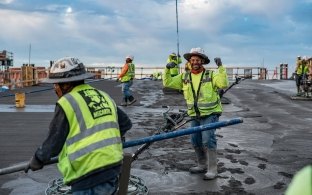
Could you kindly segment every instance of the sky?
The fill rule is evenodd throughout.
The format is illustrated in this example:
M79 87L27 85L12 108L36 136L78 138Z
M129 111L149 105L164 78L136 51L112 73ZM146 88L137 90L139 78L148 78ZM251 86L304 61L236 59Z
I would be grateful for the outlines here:
M176 13L176 0L40 0L0 0L0 51L5 50L13 53L14 59L14 66L19 67L23 64L30 63L36 66L49 66L49 61L58 59L66 56L77 57L87 66L123 66L126 55L133 55L135 65L140 66L165 66L168 55L173 52L183 54L189 52L192 47L202 47L209 58L221 57L224 66L245 66L262 67L273 69L283 63L289 64L289 69L293 68L297 56L312 56L312 0L177 0L178 20ZM208 66L215 67L213 60Z

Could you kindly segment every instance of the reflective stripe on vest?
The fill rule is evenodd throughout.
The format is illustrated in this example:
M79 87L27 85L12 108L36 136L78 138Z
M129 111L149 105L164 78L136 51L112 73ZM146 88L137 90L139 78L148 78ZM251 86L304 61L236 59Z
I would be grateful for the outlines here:
M213 89L212 85L212 81L211 76L212 78L213 71L206 70L205 75L201 81L202 82L201 87L201 88L197 90L201 90L200 96L198 98L197 106L200 112L201 116L206 115L208 115L212 113L220 113L222 112L222 108L219 96L217 92ZM188 109L188 114L191 116L195 116L196 114L194 106L195 102L192 93L193 93L191 89L190 72L186 72L183 78L184 92L184 94L186 101ZM210 94L209 98L202 96L205 94Z
M64 111L69 123L70 130L66 141L59 156L59 160L58 167L64 178L64 183L67 184L97 169L104 169L113 165L122 163L123 153L118 122L117 121L117 109L113 100L105 93L97 90L88 85L84 84L76 87L69 93L60 98L58 102Z
M66 143L68 147L76 142L77 142L91 135L100 131L104 131L111 128L119 128L118 124L115 122L108 122L97 125L92 127L88 129L86 128L85 121L79 106L71 94L67 94L65 97L70 103L76 114L76 117L79 122L80 129L80 133L66 140ZM83 149L71 154L69 154L69 158L72 162L73 161L82 156L96 149L114 144L118 144L122 142L120 137L115 137L117 138L112 138L104 140L100 142L95 143Z
M217 101L209 103L199 103L197 104L199 108L200 107L205 107L209 109L210 107L210 109L214 109L214 107L218 105L220 101L218 99ZM187 106L190 110L193 106L193 104L187 104Z

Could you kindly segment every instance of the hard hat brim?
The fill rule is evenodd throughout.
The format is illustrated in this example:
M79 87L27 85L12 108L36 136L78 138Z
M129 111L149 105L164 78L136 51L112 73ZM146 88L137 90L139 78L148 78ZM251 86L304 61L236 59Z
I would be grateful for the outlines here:
M84 80L88 78L90 78L94 77L94 74L90 73L85 73L85 74L74 76L66 78L53 78L55 79L50 78L46 78L41 81L43 83L53 83L51 84L58 83L64 83L77 81Z
M186 53L183 55L186 60L189 61L192 56L198 56L202 58L203 60L204 58L204 63L202 64L209 64L210 63L210 59L205 55L200 53Z

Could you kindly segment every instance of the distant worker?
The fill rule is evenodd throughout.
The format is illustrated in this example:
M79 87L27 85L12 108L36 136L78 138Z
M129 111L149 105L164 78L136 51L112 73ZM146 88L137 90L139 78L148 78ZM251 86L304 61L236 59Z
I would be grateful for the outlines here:
M130 89L133 84L133 80L135 77L135 65L133 62L134 57L130 55L128 56L126 56L126 62L123 67L120 74L119 73L118 80L122 83L122 87L123 99L121 105L121 106L125 106L133 104L136 100L133 96Z
M218 121L223 110L218 92L219 89L225 89L228 85L228 80L225 68L220 64L218 64L218 71L216 72L210 70L206 70L203 65L205 64L209 64L210 60L202 48L192 48L190 53L185 53L184 58L191 63L191 71L189 72L182 73L174 77L171 76L170 71L173 65L169 62L166 66L163 77L163 85L166 87L173 88L179 90L183 90L184 97L186 101L189 116L194 119L191 123L191 126L194 127L211 123ZM191 173L205 173L203 180L214 179L217 175L217 155L216 151L217 147L217 141L215 133L216 129L196 133L191 135L191 142L195 150L198 165L189 169Z
M307 61L308 74L307 72L308 76L308 80L311 81L312 81L312 57L310 57Z
M307 165L296 173L291 182L287 188L285 195L312 195L312 165Z
M26 172L30 169L34 171L42 169L44 165L48 163L52 157L58 156L58 168L63 177L63 182L67 185L71 186L72 195L89 194L111 194L115 194L118 188L118 179L121 171L121 167L123 159L123 151L121 138L132 126L131 120L116 104L108 94L84 83L84 80L94 76L90 73L87 73L83 64L78 59L66 57L56 61L50 69L49 76L42 82L54 84L54 89L59 99L56 104L54 116L49 127L49 134L43 143L36 151L25 171Z
M182 62L180 55L177 56L176 53L171 53L168 58L167 61L167 63L172 63L172 67L174 67L170 69L170 73L172 77L178 75L179 73L179 64L183 63Z
M152 76L152 80L157 81L157 80L161 80L162 78L162 72L155 70L157 71L154 71L152 75L150 76Z
M302 87L301 87L303 79L307 76L308 71L307 60L305 56L301 59L301 57L299 56L297 57L296 66L296 70L295 68L296 76L296 80L297 92L297 96L303 95L302 94Z
M185 64L185 68L184 68L186 72L192 71L191 70L191 63L190 62L186 62Z

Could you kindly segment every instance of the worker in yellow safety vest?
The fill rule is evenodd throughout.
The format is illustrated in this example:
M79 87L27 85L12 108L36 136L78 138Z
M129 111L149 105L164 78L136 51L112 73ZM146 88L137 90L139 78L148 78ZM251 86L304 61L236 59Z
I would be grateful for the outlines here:
M175 76L179 74L179 64L183 63L182 62L180 55L177 56L176 53L171 53L168 58L167 61L167 63L171 63L173 68L170 69L170 72L171 76Z
M133 96L130 89L133 84L133 81L135 77L135 65L133 62L134 58L132 55L128 55L127 57L126 55L126 61L123 67L122 68L121 72L118 76L117 82L119 79L122 84L122 87L123 99L120 105L123 106L125 106L133 104L136 100Z
M302 91L301 87L304 77L307 77L308 69L307 62L307 58L304 56L301 60L301 58L299 55L297 58L296 64L296 68L295 70L296 74L296 78L297 94L298 96L302 95Z
M52 66L49 72L49 77L42 82L54 84L54 89L59 99L56 104L54 116L49 127L49 134L43 143L36 151L25 171L26 172L30 169L34 171L42 169L44 165L48 163L52 157L58 156L58 168L64 178L63 180L65 184L71 186L72 195L81 194L100 194L98 193L93 193L97 191L101 194L115 194L118 188L118 180L121 170L121 166L123 159L123 151L121 137L131 128L132 124L129 118L122 110L118 108L113 100L108 94L89 85L84 83L85 79L93 77L93 74L86 72L85 67L77 58L72 58L66 57L56 61Z
M191 70L191 63L190 62L186 62L185 64L185 68L184 68L186 72L192 71Z
M218 92L219 89L225 89L228 85L228 78L226 73L226 69L222 66L222 63L217 62L218 70L217 72L205 69L203 65L209 64L210 60L202 48L192 48L190 52L184 54L184 58L191 63L191 70L177 75L172 78L170 70L174 66L170 63L167 64L163 75L163 86L179 90L183 90L184 97L187 105L187 112L190 117L194 119L191 123L192 127L203 125L210 123L217 122L223 110ZM211 130L197 133L191 135L191 142L194 148L197 159L197 166L189 168L191 173L205 173L203 180L215 179L217 172L217 161L216 157L217 141L215 133L215 128Z

